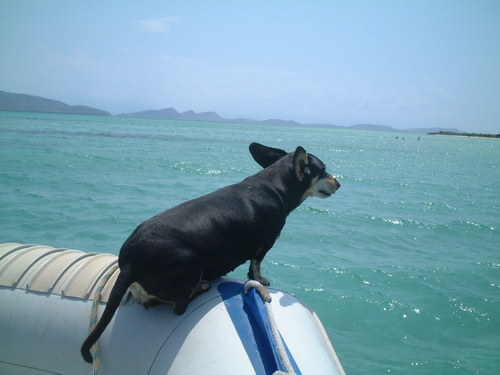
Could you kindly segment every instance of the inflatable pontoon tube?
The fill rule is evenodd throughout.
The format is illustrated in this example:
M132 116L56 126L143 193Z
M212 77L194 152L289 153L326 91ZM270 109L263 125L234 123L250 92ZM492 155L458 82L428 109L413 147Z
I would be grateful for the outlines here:
M171 305L162 305L146 310L134 301L131 293L127 293L113 319L99 340L100 374L136 375L141 374L159 375L212 374L271 374L277 370L274 344L268 337L268 331L262 300L244 295L244 281L223 277L212 282L211 290L192 301L183 315L174 315ZM102 291L99 316L103 310L119 271L112 272L118 261L115 255L54 248L44 245L0 244L0 374L15 374L45 375L50 374L87 375L92 373L92 366L84 362L80 354L80 347L88 333L94 295L103 278L112 273ZM345 374L322 325L315 313L293 296L277 289L267 288L273 300L271 304L277 327L296 374ZM253 298L254 302L244 300Z

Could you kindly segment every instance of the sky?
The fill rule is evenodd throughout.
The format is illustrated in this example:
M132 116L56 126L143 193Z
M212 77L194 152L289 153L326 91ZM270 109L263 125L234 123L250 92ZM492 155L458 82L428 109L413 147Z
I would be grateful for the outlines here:
M46 97L74 105L89 105L115 114L172 107L181 112L192 110L196 112L213 111L226 118L275 119L293 120L302 123L322 123L346 126L366 123L390 126L398 129L442 127L471 132L500 133L500 0L406 0L242 1L133 1L0 0L0 90Z

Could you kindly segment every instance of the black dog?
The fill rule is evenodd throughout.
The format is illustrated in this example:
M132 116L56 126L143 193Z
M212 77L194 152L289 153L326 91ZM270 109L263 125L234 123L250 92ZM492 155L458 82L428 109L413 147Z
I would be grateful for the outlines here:
M92 363L90 349L110 322L128 288L138 302L147 307L166 302L174 303L174 313L183 314L191 300L210 288L208 281L226 274L251 259L248 277L266 285L270 283L260 274L260 264L268 250L272 247L284 226L287 215L310 196L326 198L333 194L340 186L336 179L327 173L324 163L299 146L293 153L252 143L249 148L254 160L265 169L239 183L171 208L139 225L122 246L119 257L120 273L110 294L109 300L101 318L82 346L81 352L85 361Z

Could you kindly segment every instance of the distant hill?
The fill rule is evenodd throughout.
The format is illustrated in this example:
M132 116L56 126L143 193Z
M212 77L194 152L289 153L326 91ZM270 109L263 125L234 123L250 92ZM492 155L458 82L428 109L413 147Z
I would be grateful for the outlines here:
M226 119L214 112L208 112L196 113L192 110L180 113L173 108L164 108L166 109L154 110L149 110L131 113L119 114L118 117L128 117L149 118L173 120L203 121L212 122L219 122L247 124L281 125L296 126L304 125L297 122L289 120L272 119L261 121L241 118L235 119Z
M86 115L97 115L110 116L110 113L105 111L82 105L75 105L71 106L59 101L31 95L21 94L17 94L0 91L0 111L36 112L45 113L83 114Z
M364 124L356 124L358 125L353 125L346 128L356 130L378 131L383 131L390 132L399 131L391 127L382 125Z
M131 113L119 114L118 117L132 117L161 119L178 120L198 121L219 122L226 122L227 120L223 118L214 112L208 112L196 113L192 110L180 113L173 108L166 108L159 110L149 110Z

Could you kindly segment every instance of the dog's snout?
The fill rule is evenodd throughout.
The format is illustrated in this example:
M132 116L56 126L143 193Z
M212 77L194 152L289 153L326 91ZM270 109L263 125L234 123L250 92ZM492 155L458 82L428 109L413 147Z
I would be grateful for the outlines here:
M330 175L329 177L331 182L332 187L335 191L339 189L341 185L336 178Z

